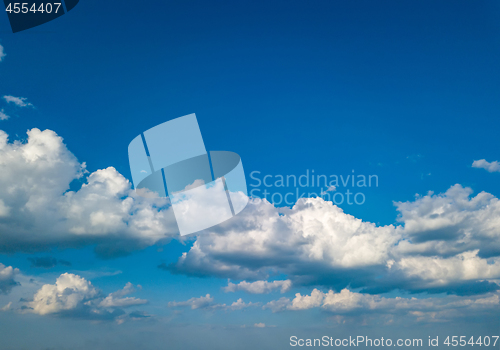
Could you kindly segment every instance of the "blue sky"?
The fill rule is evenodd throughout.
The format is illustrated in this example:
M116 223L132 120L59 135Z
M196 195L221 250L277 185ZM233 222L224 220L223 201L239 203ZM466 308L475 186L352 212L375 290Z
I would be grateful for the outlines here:
M243 341L242 348L288 348L290 335L359 334L426 337L458 330L467 335L499 335L498 298L500 255L499 207L500 177L494 162L500 160L498 141L500 76L499 64L500 6L496 1L388 2L365 1L269 2L186 1L113 4L86 0L66 15L36 28L12 35L5 13L0 14L0 44L5 55L0 62L0 95L27 98L15 101L1 98L0 111L10 118L0 121L0 128L13 140L41 142L48 168L12 160L11 154L37 152L18 144L18 153L0 153L0 164L15 169L0 178L0 198L9 209L0 222L0 264L18 270L0 294L0 308L12 301L9 311L0 312L0 321L11 334L1 348L156 348L167 341L174 348L232 348L228 340ZM104 202L111 208L130 194L124 179L131 180L126 147L136 135L162 122L195 112L208 150L229 150L241 155L250 190L252 173L299 176L309 171L326 175L377 174L379 186L362 189L367 199L363 205L338 205L350 217L317 201L311 208L279 209L254 204L241 219L248 225L254 221L266 226L275 215L292 221L283 232L269 224L269 232L259 232L266 243L261 247L249 231L238 233L234 220L210 232L185 240L168 231L168 224L147 227L166 236L162 239L150 238L127 222L126 228L85 227L77 239L52 224L75 220L72 215L87 204L86 192L70 200L70 212L41 211L26 219L23 200L34 195L53 203L68 189L79 191L93 173L97 183L117 183L121 190L93 204L97 209ZM136 292L114 298L136 298L124 311L128 319L108 315L106 320L91 320L87 314L55 313L42 315L19 309L44 285L52 285L66 272L90 282L105 297L132 282ZM223 290L231 283L292 280L292 287L282 293L277 286L268 294ZM316 287L323 304L307 307L262 308L284 297L292 303L297 293L310 296ZM368 241L375 254L362 253L363 242L329 240L339 232L349 237L358 222L373 223L359 230L381 240ZM346 287L359 306L345 311L325 304L329 290L339 294ZM396 297L432 299L433 308L418 306L402 314L393 312ZM493 302L492 310L452 308L455 297L468 304ZM472 275L452 271L460 259L484 272ZM209 294L213 300L191 310L196 300L184 305L174 305ZM302 251L304 230L313 230L310 250ZM51 182L45 178L53 175L63 189L55 185L46 193L36 189ZM63 145L53 133L26 135L32 129L51 130L65 140ZM52 267L35 267L34 258L50 258ZM486 159L492 171L472 166L474 161ZM230 306L240 298L250 305L238 311ZM95 194L106 196L110 190L95 186ZM82 161L88 171L76 180ZM273 187L272 191L285 194L293 189ZM388 263L398 269L398 273L387 273ZM422 277L430 271L437 272L433 280ZM334 217L338 226L322 221ZM349 246L359 244L360 256ZM112 166L117 172L97 172ZM133 317L133 312L141 312L149 317ZM323 224L321 228L312 227L314 220ZM322 248L323 260L314 256ZM81 211L91 216L92 207Z

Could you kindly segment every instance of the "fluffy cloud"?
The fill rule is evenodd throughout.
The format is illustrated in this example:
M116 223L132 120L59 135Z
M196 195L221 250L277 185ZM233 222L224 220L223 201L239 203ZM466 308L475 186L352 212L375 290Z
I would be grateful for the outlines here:
M54 285L48 284L44 285L34 296L32 302L28 302L27 306L32 309L32 312L40 315L53 314L85 307L85 302L95 298L99 293L90 282L77 275L66 273L60 276Z
M101 293L93 286L91 282L77 275L68 273L64 273L58 277L55 284L44 284L35 294L32 301L27 301L22 309L26 312L30 312L40 315L55 315L60 316L86 318L100 320L112 320L123 321L127 314L120 308L125 308L130 306L141 305L148 302L145 300L124 296L135 291L134 287L130 282L121 290L110 294L105 298L101 297Z
M23 97L17 97L9 95L5 95L4 97L3 95L4 100L8 103L12 103L19 107L33 107L33 105L31 103L27 102L27 98Z
M112 256L151 245L161 240L176 236L178 232L174 217L165 198L145 198L137 195L131 188L130 182L112 167L87 174L85 168L85 163L79 163L76 158L66 147L61 138L52 131L33 129L28 132L28 139L26 143L17 142L9 143L7 134L0 130L0 207L0 252L24 251L29 252L47 248L52 245L65 246L79 246L87 244L97 244L96 253L106 256ZM82 178L86 180L78 191L69 191L69 185L73 180Z
M401 289L416 292L426 288L431 292L444 292L462 294L487 293L500 288L495 281L500 279L500 201L492 195L482 192L473 197L471 189L456 184L443 194L419 196L413 201L395 203L400 225L377 226L344 213L340 208L320 198L301 199L291 208L275 208L270 202L253 199L239 215L200 234L190 249L173 264L159 266L172 272L200 276L214 276L242 280L239 284L229 283L225 291L243 290L256 293L264 293L274 289L288 290L289 286L277 281L265 282L271 276L286 274L293 285L318 285L340 290L348 286L375 294L394 289ZM49 130L31 129L26 143L9 142L7 134L0 132L0 252L35 251L56 245L62 247L96 244L96 253L106 257L119 255L180 236L168 199L152 196L140 197L131 188L130 182L112 167L88 174L84 167L66 147L61 138ZM75 178L85 183L76 191L69 191L69 185Z
M482 257L500 256L500 200L484 191L471 198L472 190L455 184L443 194L435 195L431 192L427 195L422 197L418 196L414 202L395 202L397 209L400 213L398 220L404 224L405 241L399 243L397 253L403 255L414 254L443 256L445 257L471 251L479 250L478 255Z
M228 308L229 309L235 311L235 310L239 310L250 307L254 306L258 306L261 304L259 303L251 303L253 302L246 303L241 299L243 298L239 298L237 301L232 303Z
M1 44L0 47L0 63L6 55L4 51L4 48Z
M477 256L478 250L459 254L450 258L432 257L424 257L420 256L403 258L396 263L396 267L403 271L406 276L410 277L417 277L420 283L425 283L421 286L427 288L444 286L452 284L457 281L482 280L492 280L500 278L500 258L490 259L491 260L482 259Z
M277 271L307 277L308 275L317 276L326 271L355 270L369 268L373 266L385 266L391 248L399 239L399 232L392 226L378 227L371 223L367 223L343 213L341 209L319 198L302 199L292 208L277 208L266 201L254 200L236 217L212 229L206 230L205 234L199 236L189 252L184 254L176 264L168 266L169 271L198 275L214 275L239 279L267 279L269 273Z
M261 281L249 282L243 281L237 284L234 284L228 281L228 286L224 287L224 291L227 292L245 291L252 294L262 294L269 293L274 290L280 289L281 293L286 293L291 287L293 283L289 280L276 280L271 282L265 281Z
M485 169L489 172L500 172L500 162L497 161L489 162L484 159L480 159L482 160L475 160L472 165L472 167L477 168L481 168Z
M456 317L469 317L480 314L497 315L500 308L500 298L498 292L479 297L470 297L448 296L441 298L426 298L422 299L397 297L393 298L386 298L379 295L372 295L353 292L345 288L338 293L331 290L325 293L315 288L310 295L302 295L298 292L294 299L283 298L270 302L263 306L263 309L269 309L273 312L281 312L287 310L304 310L314 308L320 308L325 311L343 315L357 315L370 313L375 311L379 314L406 315L413 316L416 321L452 321Z
M19 273L18 269L11 266L6 266L1 263L0 264L0 293L9 293L12 288L13 287L19 284L19 283L14 280L15 275Z
M482 192L473 197L471 189L456 184L443 194L419 196L412 202L396 202L396 207L400 214L398 220L403 225L379 227L346 214L339 208L319 198L300 199L293 208L276 208L266 201L252 200L246 209L235 218L214 228L199 236L189 252L183 254L177 263L163 267L173 272L195 275L212 275L237 279L260 280L278 273L286 273L295 285L325 285L339 290L346 287L361 288L366 292L377 293L397 289L419 292L425 289L430 292L445 292L465 295L490 292L500 288L495 281L500 278L500 201L489 193ZM266 281L244 282L237 285L230 282L225 291L252 290L265 292L270 286Z

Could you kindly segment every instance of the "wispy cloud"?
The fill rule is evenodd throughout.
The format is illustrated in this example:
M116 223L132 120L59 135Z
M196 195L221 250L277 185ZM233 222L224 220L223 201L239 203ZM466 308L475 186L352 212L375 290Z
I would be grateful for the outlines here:
M33 105L31 103L27 102L27 98L23 97L17 97L9 95L8 95L3 96L3 97L7 103L14 103L16 106L21 107L33 107Z
M262 294L269 293L274 290L279 289L283 293L287 292L291 287L293 283L289 280L276 280L271 282L265 281L261 281L249 282L243 281L237 284L234 284L228 281L228 286L224 287L224 291L227 292L245 291L252 294Z
M1 44L0 47L0 63L6 55L4 51L4 48Z
M498 161L489 162L484 159L480 159L482 160L475 160L472 165L472 167L485 169L489 172L500 172L500 162Z
M230 310L234 311L239 310L253 306L260 306L260 303L254 303L250 302L246 304L241 298L234 302L230 305L215 303L214 298L207 294L206 296L202 296L197 298L195 297L185 301L178 302L174 301L168 303L168 307L172 308L181 307L188 307L193 310L197 309L212 310Z

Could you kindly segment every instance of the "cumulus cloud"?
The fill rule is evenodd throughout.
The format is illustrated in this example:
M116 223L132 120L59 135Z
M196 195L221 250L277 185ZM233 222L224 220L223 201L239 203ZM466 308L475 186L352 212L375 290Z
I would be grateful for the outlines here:
M484 159L480 159L482 160L475 160L472 165L472 167L477 168L481 168L485 169L489 172L500 172L500 162L497 161L489 162Z
M273 312L280 312L288 310L304 310L314 308L320 308L325 311L340 315L358 315L376 312L380 315L385 314L413 316L416 321L452 321L457 317L470 317L474 315L497 315L500 308L500 297L498 293L489 293L488 295L471 297L449 296L438 298L405 298L401 297L387 298L380 296L353 292L345 288L338 293L330 289L326 294L315 288L310 295L302 295L298 292L294 299L283 298L270 302L263 306L263 309L269 309Z
M130 182L112 167L88 174L85 169L85 163L79 163L74 155L66 148L61 137L49 130L31 129L28 133L27 143L9 142L6 132L0 131L0 212L0 252L14 252L19 251L30 252L43 249L55 245L62 247L96 244L96 252L102 256L112 256L142 248L178 235L176 223L167 199L158 197L146 198L137 195L131 188ZM76 179L83 180L84 184L76 191L69 191L69 184Z
M413 202L395 202L399 215L398 220L402 225L377 226L346 214L339 208L320 198L301 199L291 208L277 208L268 202L255 199L251 201L246 209L236 217L198 236L190 251L184 253L176 263L162 267L172 272L194 275L210 275L245 280L238 285L229 283L225 291L250 290L266 292L270 285L264 281L250 282L246 280L261 280L278 273L287 274L294 285L323 285L339 290L349 286L353 288L363 288L364 292L379 293L395 289L401 289L416 292L424 290L437 293L444 292L464 295L490 292L500 288L495 281L500 278L500 201L490 193L482 192L473 197L471 189L456 184L443 194L419 196Z
M354 270L376 265L384 266L391 248L399 240L399 232L392 226L378 227L371 223L367 223L346 214L339 208L319 198L301 199L293 208L277 208L266 201L254 200L236 217L212 229L206 230L205 234L199 236L189 252L184 254L177 263L169 266L170 271L198 275L213 275L238 279L267 279L269 272L278 269L282 272L306 276L315 269L318 274L327 270L349 269Z
M55 284L45 284L36 292L31 301L25 301L22 309L26 312L34 313L40 315L51 315L67 317L74 317L101 320L112 320L123 321L127 315L121 308L138 305L145 304L146 300L128 297L122 297L135 291L134 287L130 282L121 290L110 294L105 298L101 297L101 292L93 286L91 282L80 276L68 273L64 273L58 277Z
M27 303L27 306L31 308L32 312L40 315L53 314L85 307L85 302L95 298L99 293L90 282L77 275L66 273L59 277L54 285L49 284L43 285L41 289L37 291L33 298L33 301Z
M6 55L4 51L4 48L1 44L0 47L0 63Z
M19 273L19 269L15 268L11 266L6 266L1 263L0 264L0 293L4 293L5 294L9 293L14 286L19 285L19 283L14 280L14 277Z
M425 196L418 196L414 202L396 202L395 204L400 214L398 220L404 224L405 240L398 245L398 253L403 255L414 254L441 256L445 257L471 251L479 250L478 255L482 257L500 256L500 200L489 193L482 192L471 198L472 190L469 188L465 188L460 185L454 185L444 193L436 195L430 192Z
M299 293L297 293L295 298L293 299L291 305L287 309L294 310L299 310L308 309L320 306L324 296L323 293L316 289L311 292L311 295L307 295L303 296Z
M245 291L252 294L264 294L269 293L274 290L279 289L283 293L287 292L291 288L292 284L291 280L276 280L271 282L265 281L261 281L249 282L243 281L237 284L234 284L228 281L228 286L224 287L224 291L227 292Z
M375 294L394 289L418 292L425 288L429 291L463 294L487 293L500 288L495 281L500 279L500 201L486 191L473 196L471 189L456 185L442 194L418 196L412 201L394 203L399 214L398 225L378 226L344 213L340 208L320 198L301 199L291 208L275 208L270 202L253 199L239 215L198 235L192 247L173 264L159 266L171 272L199 276L213 276L242 280L239 284L229 283L225 291L244 290L253 293L265 293L275 289L286 290L290 287L283 282L267 282L269 277L284 274L293 285L316 285L341 290L348 286ZM152 196L138 196L131 188L130 182L112 167L87 174L84 163L80 163L54 131L31 129L26 142L9 142L7 134L0 132L0 252L31 252L56 245L62 247L94 244L100 256L111 257L179 237L176 222L168 199ZM83 185L75 191L69 191L69 183L79 178Z
M33 107L33 105L31 103L27 102L27 98L23 97L17 97L9 95L5 95L4 97L3 95L4 100L8 103L12 103L19 107Z

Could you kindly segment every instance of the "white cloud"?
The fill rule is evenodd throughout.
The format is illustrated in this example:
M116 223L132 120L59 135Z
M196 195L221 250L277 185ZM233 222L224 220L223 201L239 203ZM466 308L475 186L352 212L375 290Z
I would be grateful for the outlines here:
M482 192L473 197L471 189L456 184L443 194L419 196L413 201L395 203L402 226L377 226L344 213L341 209L320 198L301 199L291 208L277 208L265 201L252 200L238 216L200 234L189 251L183 254L176 263L165 267L175 273L215 276L243 280L240 284L229 283L225 291L244 290L253 293L266 293L275 289L288 290L289 285L279 281L266 282L270 275L285 274L293 285L321 285L340 290L350 285L354 288L364 288L376 293L397 288L414 291L424 288L439 288L435 291L485 293L499 287L492 281L500 278L498 274L500 251L500 201L491 194ZM53 131L28 130L28 142L9 142L7 134L0 130L0 252L32 251L53 246L78 246L94 244L100 256L113 256L149 246L179 236L175 219L167 199L153 196L147 198L136 195L128 181L112 167L87 174L84 163L80 163ZM77 191L69 191L69 183L81 177L84 183ZM482 288L465 288L463 283L474 283ZM431 273L421 269L425 265Z
M34 296L33 301L26 303L28 307L32 308L32 312L40 315L53 314L68 310L73 310L83 307L85 302L94 298L98 295L98 292L90 282L77 275L66 273L59 277L54 285L48 284L44 285Z
M475 160L472 165L472 167L477 168L481 168L485 169L489 172L500 172L500 162L498 161L489 162L484 159L480 159L482 160Z
M336 187L334 186L329 186L325 191L321 192L321 194L322 196L326 194L328 193L326 192L331 192L336 191Z
M234 311L239 310L250 307L260 305L260 303L254 303L250 302L246 304L241 298L234 302L230 305L214 303L214 298L207 294L206 296L202 296L198 298L192 298L186 301L177 302L173 301L168 303L168 307L172 308L181 307L188 307L193 310L197 309L212 310L230 310Z
M52 245L72 245L97 244L97 251L102 255L112 255L151 245L161 240L178 235L174 216L168 206L168 200L164 198L146 198L136 195L128 181L112 167L89 174L80 189L76 191L68 191L70 182L86 176L85 163L79 163L76 158L66 147L61 138L52 131L33 129L28 132L28 139L26 143L17 142L9 143L7 134L0 130L0 197L2 201L0 208L0 233L0 251L31 251L48 247Z
M416 257L406 257L397 262L395 268L402 270L408 278L417 277L421 281L425 282L424 287L446 286L458 281L481 280L492 280L500 278L500 258L490 259L482 259L477 256L478 250L459 254L450 258L430 257L414 256Z
M234 284L228 281L228 286L224 287L224 291L227 292L245 291L249 293L256 294L262 294L269 293L276 289L280 289L281 293L284 293L291 289L292 283L290 280L276 280L271 282L265 281L261 281L249 282L243 281L237 284Z
M166 268L173 272L200 275L212 275L237 279L267 279L271 273L286 273L294 285L323 285L342 289L350 285L372 291L399 289L419 291L425 288L435 292L484 293L500 288L493 280L500 278L500 201L491 194L482 192L473 197L471 189L456 184L443 194L419 196L413 202L399 202L395 204L400 214L398 220L403 226L377 226L346 214L339 208L319 198L300 199L293 208L276 208L266 201L252 200L246 209L234 219L208 230L206 234L199 236L189 252L183 254L179 260ZM229 283L225 291L243 290L256 292L268 292L272 285L265 281L245 282L238 284ZM422 270L423 266L432 270Z
M60 316L107 320L115 320L121 323L129 316L124 311L117 308L125 308L131 306L146 304L147 300L128 297L122 297L136 291L134 287L129 281L123 289L110 294L105 298L102 297L100 291L94 287L91 282L80 276L68 273L64 273L58 277L55 284L44 284L34 295L32 301L24 302L24 306L22 310L40 315L56 315Z
M239 310L250 307L260 305L260 303L251 303L253 302L246 303L241 299L243 298L239 298L237 301L232 303L228 308L229 309L234 311L235 310Z
M135 288L129 281L123 289L113 293L111 293L104 299L99 303L99 307L126 307L130 306L146 304L147 300L131 297L127 297L123 298L123 296L133 293L137 290Z
M0 63L6 55L4 51L4 48L1 44L0 47Z
M484 192L479 193L475 197L471 197L472 192L471 188L465 188L460 185L454 185L443 194L435 195L431 192L427 195L422 197L418 196L414 202L396 202L395 204L400 215L398 220L404 224L406 240L399 243L397 253L403 255L416 254L444 256L454 255L479 249L482 256L500 256L500 201L491 194Z
M224 304L213 304L214 299L209 295L211 294L206 294L206 296L202 296L198 298L192 298L186 301L178 302L169 302L168 305L170 307L189 307L194 310L195 309L213 309L225 307L227 306Z
M5 113L4 109L1 109L0 112L0 120L6 120L10 118L10 116L6 114Z
M297 293L292 301L291 305L289 305L288 309L293 310L301 310L308 309L320 306L323 300L324 295L320 290L314 289L309 297L308 295L303 296L299 293Z
M500 308L500 300L499 293L490 293L486 296L476 297L467 297L449 296L438 298L405 298L401 297L387 298L377 295L358 293L345 289L338 293L330 290L326 294L315 288L310 295L302 295L298 292L294 299L283 298L272 301L263 306L263 309L269 309L273 312L281 312L287 310L304 310L314 308L320 308L326 311L338 314L360 315L376 311L379 316L384 314L405 315L413 316L417 321L428 320L454 321L454 317L470 317L475 314L484 314L497 315Z
M12 288L13 287L19 284L15 281L14 277L19 273L19 269L15 268L11 266L6 266L1 263L0 264L0 293L9 293Z
M23 97L17 97L9 95L7 95L3 96L3 97L7 103L13 102L16 106L21 107L33 107L33 105L31 103L27 102L27 98Z
M206 230L206 234L200 235L189 252L183 255L172 269L186 273L211 274L241 279L250 279L267 278L269 269L280 267L287 272L315 266L320 270L342 268L361 268L376 265L384 265L389 256L390 249L399 240L399 232L392 226L378 227L371 223L367 223L346 214L339 208L319 198L301 199L293 208L276 208L267 201L253 200L237 217L214 228Z
M256 323L255 322L254 327L259 328L264 328L266 327L265 323Z

